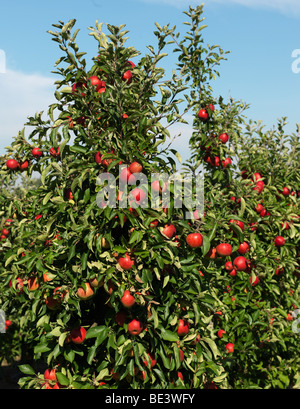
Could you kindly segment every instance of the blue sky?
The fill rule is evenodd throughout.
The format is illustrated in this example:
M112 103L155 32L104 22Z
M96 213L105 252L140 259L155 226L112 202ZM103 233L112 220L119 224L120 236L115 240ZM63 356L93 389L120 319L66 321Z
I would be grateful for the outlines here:
M178 30L183 33L186 27L181 23L187 19L183 12L190 5L201 4L192 0L88 0L84 2L76 0L68 0L45 2L34 0L11 0L0 4L0 59L5 55L5 72L1 72L0 60L0 154L6 153L4 147L10 144L14 135L21 129L28 116L42 110L46 111L49 104L54 102L54 82L56 77L51 71L55 62L61 54L59 49L47 32L58 20L67 21L72 18L77 19L76 27L81 30L77 38L80 48L92 58L97 52L97 43L88 33L87 26L93 26L97 20L117 25L124 24L129 31L128 45L133 45L143 54L147 52L146 46L155 43L154 23L176 25ZM205 22L209 26L203 31L205 42L219 45L225 50L231 51L227 61L223 62L220 68L221 77L214 83L215 96L221 95L226 99L229 95L236 99L241 99L251 104L251 108L247 112L247 116L255 120L262 120L268 128L276 124L278 117L287 116L289 123L287 130L294 132L296 123L300 123L299 109L300 105L300 73L292 71L292 62L300 70L300 65L292 55L293 50L299 50L299 54L293 54L300 56L300 0L206 0L204 10ZM182 142L186 143L190 129L186 128L183 132L182 141L178 141L178 146L183 146Z

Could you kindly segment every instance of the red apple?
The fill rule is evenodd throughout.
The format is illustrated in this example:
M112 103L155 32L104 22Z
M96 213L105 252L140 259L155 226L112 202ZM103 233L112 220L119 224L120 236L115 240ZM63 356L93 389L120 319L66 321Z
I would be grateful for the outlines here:
M72 93L73 95L77 94L77 90L79 89L86 88L86 85L82 82L77 82L72 85ZM81 94L84 98L86 95L85 93L81 93Z
M44 373L44 379L47 380L56 381L57 379L56 374L56 370L54 369L46 369L46 371Z
M54 157L59 157L60 153L59 150L60 150L59 146L57 150L55 150L52 146L49 151L51 156Z
M247 262L244 256L239 256L235 258L233 262L234 268L235 268L239 271L245 271L247 268Z
M2 231L2 235L7 236L8 236L10 232L9 231L8 229L4 228Z
M199 233L191 233L186 237L186 241L189 246L193 248L197 248L202 246L203 242L203 236Z
M241 254L243 254L247 253L250 249L250 247L248 243L246 242L244 242L240 244L238 248L238 252Z
M19 162L18 165L20 170L24 170L28 169L29 165L29 163L26 159L25 161Z
M141 189L137 187L132 190L129 195L129 200L132 199L139 205L143 203L146 198L146 193Z
M222 338L224 336L222 335L226 333L225 330L221 329L219 329L217 334L219 338Z
M101 164L102 162L102 156L103 156L100 151L98 151L95 156L95 161L97 164Z
M189 331L189 323L186 321L182 319L179 319L178 327L177 332L178 335L181 336L185 336Z
M126 70L122 76L122 79L123 81L128 83L129 85L132 81L132 72L129 70L127 70L127 72Z
M135 177L134 177L129 169L129 167L124 167L120 172L120 180L125 183L128 183L129 179L133 181L135 180Z
M13 223L13 219L7 219L5 222L5 226L8 227Z
M222 164L225 169L227 166L232 164L231 158L225 158L225 160L222 160Z
M125 270L129 270L133 267L134 263L134 262L126 252L124 256L119 258L118 261L119 264L121 268Z
M28 290L30 291L34 291L38 289L39 288L39 284L38 279L37 277L30 277L28 280Z
M14 159L10 159L8 160L7 160L6 164L7 168L11 170L15 170L19 167L18 162Z
M234 351L234 344L232 343L227 343L226 345L226 349L228 353L233 353Z
M198 113L198 118L199 118L204 121L206 121L207 120L209 116L207 110L205 109L200 109Z
M221 243L216 246L216 251L218 255L223 256L227 256L231 255L232 251L232 246L228 243Z
M287 197L288 195L289 197L290 192L288 188L286 187L284 187L282 191L282 194Z
M142 332L143 328L143 324L140 320L134 319L128 324L128 332L132 335L138 335Z
M225 269L228 271L232 271L233 269L233 265L231 261L227 261L225 264Z
M150 360L150 366L151 368L154 367L157 361L156 362L155 356L152 352L151 355L148 351L147 354ZM148 363L146 357L143 362L145 365L146 366L148 367Z
M257 275L254 281L253 280L252 276L251 275L250 280L251 286L256 286L259 282L259 278Z
M81 327L77 328L75 328L71 330L70 334L70 338L72 342L76 344L80 344L84 342L86 336L86 332L85 328Z
M123 295L121 299L121 304L122 302L123 306L128 308L132 307L135 303L135 299L133 295L132 296L129 290L125 290Z
M42 156L42 152L39 147L36 147L32 149L32 155L36 158L40 158Z
M142 170L143 168L141 164L135 161L136 162L131 163L129 167L129 171L132 173L138 173L142 172Z
M284 245L285 245L285 240L282 236L278 236L276 237L274 242L276 247L280 247Z
M222 143L224 143L228 142L229 138L229 137L227 133L222 133L219 137L219 141L220 139Z
M257 204L259 205L255 206L255 209L257 213L261 213L263 209L264 209L262 204Z
M170 239L174 236L176 235L176 229L174 225L172 224L166 224L162 230L162 233Z
M241 230L244 230L244 223L238 220L234 220L232 218L229 222L233 224L236 224L239 228L240 226Z
M86 282L84 286L85 287L79 287L77 291L77 293L78 297L82 300L88 300L92 298L94 294L94 291L91 286L90 283Z
M116 314L115 319L118 324L118 325L123 326L127 318L127 313L124 311L121 310Z

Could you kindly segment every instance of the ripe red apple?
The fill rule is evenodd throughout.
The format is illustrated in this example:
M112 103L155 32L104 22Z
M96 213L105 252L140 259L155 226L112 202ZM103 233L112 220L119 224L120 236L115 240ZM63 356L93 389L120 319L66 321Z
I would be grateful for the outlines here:
M162 230L162 233L170 239L176 235L176 229L174 225L172 224L166 224Z
M64 195L65 199L69 200L73 200L74 198L72 192L70 188L67 188L64 193Z
M198 113L198 118L199 118L204 121L206 121L207 120L209 116L207 110L205 109L200 109Z
M127 313L125 311L121 310L116 314L115 319L118 324L118 325L123 326L127 318Z
M51 156L54 157L59 157L60 155L60 150L59 146L57 150L52 147L51 147L49 151Z
M288 188L287 187L283 187L282 194L287 197L288 195L289 197L290 192Z
M57 379L56 374L56 370L54 369L46 369L46 371L44 373L44 379L47 380L56 381Z
M132 162L129 167L129 171L132 173L138 173L142 172L143 166L139 163L135 161L136 162Z
M102 162L102 156L103 156L100 151L98 151L95 156L95 161L97 164L101 164Z
M74 95L76 94L78 89L86 88L86 85L82 82L77 82L72 85L72 94ZM84 98L86 95L85 93L81 93L81 94Z
M150 222L149 226L150 228L154 228L157 227L158 223L158 220L156 219L154 220L151 222Z
M129 290L125 290L123 295L121 299L121 303L122 303L124 307L128 308L132 307L135 303L135 299L133 295L132 296Z
M251 275L250 280L251 286L256 286L259 282L259 278L257 275L254 281L253 280L252 276Z
M220 139L222 143L224 143L228 142L229 138L229 137L227 133L222 133L219 137L219 141Z
M124 72L122 76L122 79L123 81L128 83L129 85L132 81L132 72L129 70L128 70Z
M211 158L210 163L212 166L219 166L220 164L220 160L219 156L215 156Z
M256 181L260 181L258 180L262 179L262 175L260 173L256 172L255 172L253 176L253 180Z
M17 293L22 293L24 291L23 288L23 280L19 277L13 281L17 282L16 283L14 287L16 289ZM13 282L11 279L9 283L9 288L13 286Z
M257 213L261 213L263 209L264 209L262 204L259 203L256 207L255 205L255 209Z
M134 319L128 324L128 332L132 335L138 335L142 332L143 328L143 324L140 320Z
M30 277L28 280L28 290L30 291L34 291L38 289L39 288L39 284L38 279L37 277Z
M11 170L15 170L19 167L18 162L14 159L10 159L8 160L7 160L6 164L7 168Z
M18 165L20 170L24 170L28 169L29 165L29 163L26 159L25 161L19 162Z
M248 243L246 242L244 242L240 244L238 248L238 252L241 254L246 254L250 249L250 247Z
M151 190L155 192L159 192L160 193L165 192L166 188L167 188L167 184L166 182L162 183L162 188L159 180L154 180L151 184Z
M135 177L134 177L129 169L129 167L124 167L120 172L120 180L125 183L128 183L129 179L132 181L136 180L135 179Z
M244 223L238 220L234 220L232 218L229 222L233 224L236 224L239 228L240 226L241 230L244 230Z
M152 353L147 352L147 354L150 360L150 366L151 368L155 366L156 362L157 362L155 358L155 355ZM143 362L145 365L146 366L148 367L148 363L146 357Z
M235 268L239 271L245 271L247 268L247 262L244 256L239 256L235 258L233 262L234 268Z
M177 332L178 335L181 336L185 336L189 331L189 323L186 321L182 319L179 319L178 327Z
M78 297L82 300L88 300L92 298L94 294L94 291L91 286L90 283L86 282L84 287L79 287L77 291L77 293Z
M84 342L86 336L86 332L85 328L81 327L77 328L73 328L70 332L70 338L72 342L76 344L80 344Z
M143 203L146 198L146 193L141 189L137 187L132 190L129 195L129 200L132 199L138 204L141 205Z
M227 261L224 266L226 267L224 268L228 271L232 271L233 269L233 265L231 261Z
M42 152L39 147L36 147L32 149L32 155L36 158L40 158L42 156Z
M8 229L4 228L2 231L2 235L7 236L9 235L10 231Z
M227 343L226 345L226 349L228 353L233 353L234 351L234 344L232 343Z
M201 246L202 246L203 242L203 236L199 233L191 233L186 237L186 241L189 246L193 248L197 248Z
M97 76L93 75L94 76L90 76L89 79L91 86L95 86L97 91L102 87L102 82Z
M222 338L224 336L222 335L226 333L226 331L222 329L219 329L217 334L219 338Z
M224 168L225 168L230 165L232 164L231 158L225 158L225 160L222 160L222 164Z
M216 246L216 251L218 255L223 256L230 256L232 252L232 246L228 243L221 243Z
M13 223L13 219L7 219L5 222L5 226L8 227Z
M282 236L278 236L276 237L274 242L276 247L280 247L284 245L285 245L285 240Z
M122 269L126 270L130 270L132 268L134 264L134 260L130 258L130 257L126 252L124 256L119 258L118 261L119 264Z
M264 186L264 182L262 181L258 181L257 180L256 185L257 186L253 187L253 190L257 190L259 194L260 193L263 191Z

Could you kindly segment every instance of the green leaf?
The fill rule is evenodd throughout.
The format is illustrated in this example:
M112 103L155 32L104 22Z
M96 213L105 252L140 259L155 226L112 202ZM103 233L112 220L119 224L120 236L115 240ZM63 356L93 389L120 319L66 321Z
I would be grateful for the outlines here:
M166 341L175 342L179 341L179 336L175 333L169 330L167 330L163 329L161 333L162 339L164 339Z
M204 235L203 236L203 244L201 248L202 248L202 254L205 255L207 254L210 249L210 241L208 237Z
M66 375L62 374L61 372L57 372L56 374L58 382L62 385L64 386L68 386L70 382Z
M35 372L33 368L28 364L22 364L24 365L19 365L18 367L21 372L27 375L35 375Z
M101 342L103 342L106 337L107 337L109 329L105 326L97 326L89 328L86 334L86 339L93 338L97 337L97 343L99 346Z

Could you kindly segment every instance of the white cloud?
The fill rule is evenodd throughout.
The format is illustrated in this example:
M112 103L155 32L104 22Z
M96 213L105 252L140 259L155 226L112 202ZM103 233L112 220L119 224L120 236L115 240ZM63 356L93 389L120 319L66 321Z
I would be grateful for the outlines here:
M27 74L11 70L7 70L0 74L0 136L0 155L5 153L4 146L9 146L13 140L13 137L17 135L18 131L23 129L28 116L33 116L37 112L43 111L46 113L49 105L55 101L54 92L55 88L54 83L55 79L37 74Z
M267 9L271 9L276 10L282 13L287 15L300 16L300 0L209 0L205 1L189 0L141 0L142 2L151 3L157 3L164 4L172 6L179 8L188 8L190 4L192 6L199 5L203 2L206 7L210 4L222 4L227 5L236 4L251 8Z

